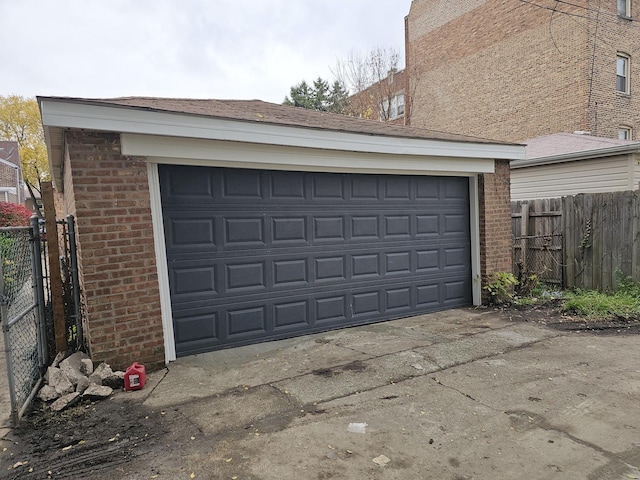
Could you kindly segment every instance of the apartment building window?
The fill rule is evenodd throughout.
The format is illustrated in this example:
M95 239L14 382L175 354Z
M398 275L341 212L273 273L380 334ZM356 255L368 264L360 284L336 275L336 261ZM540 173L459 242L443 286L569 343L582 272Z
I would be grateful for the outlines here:
M383 120L388 116L388 120L393 120L400 117L404 115L405 111L405 103L404 94L399 94L391 97L391 102L389 105L389 99L384 99L382 103L382 114L380 115L380 119Z
M630 126L622 125L618 127L618 139L623 140L632 140L632 129Z
M619 16L627 17L631 17L631 0L618 0L617 3L617 12Z
M629 86L629 71L630 57L627 55L622 53L618 53L617 57L616 76L616 91L620 93L628 94L630 93Z

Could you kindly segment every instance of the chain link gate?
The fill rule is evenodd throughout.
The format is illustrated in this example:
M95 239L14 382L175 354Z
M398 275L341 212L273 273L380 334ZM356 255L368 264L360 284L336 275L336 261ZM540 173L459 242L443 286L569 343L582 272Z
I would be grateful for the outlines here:
M563 282L563 239L562 234L552 234L548 235L524 236L513 238L513 268L514 274L520 283L520 288L526 288L527 283L531 283L531 277L535 277L535 281L562 286Z
M10 227L0 229L0 317L4 339L12 420L15 425L29 406L42 381L42 375L48 360L47 338L44 317L44 299L42 241L41 228L37 218L33 217L30 227Z
M0 318L4 339L6 364L11 408L11 419L14 426L26 411L42 382L43 374L56 351L54 331L51 284L52 280L48 262L45 224L36 217L32 217L30 227L16 227L0 228ZM62 301L64 305L64 324L67 353L85 348L82 327L82 318L75 238L75 218L69 214L66 219L56 222L63 243L59 258L62 270ZM50 235L59 235L57 230Z

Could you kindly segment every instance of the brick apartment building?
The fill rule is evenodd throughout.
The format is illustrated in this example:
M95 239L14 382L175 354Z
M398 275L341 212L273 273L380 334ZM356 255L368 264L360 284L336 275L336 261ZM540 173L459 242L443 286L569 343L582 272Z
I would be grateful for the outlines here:
M355 94L351 98L351 112L356 116L369 119L381 121L396 125L405 125L408 117L405 103L407 82L408 81L406 69L398 71L394 69L390 72L387 78L377 82L367 89Z
M14 203L23 203L25 199L24 197L22 173L18 143L14 141L0 141L0 201Z
M408 73L407 124L423 128L508 141L518 141L559 132L585 131L595 136L628 139L640 139L640 64L637 60L640 31L633 17L640 5L636 0L566 0L414 0L406 19L406 69Z

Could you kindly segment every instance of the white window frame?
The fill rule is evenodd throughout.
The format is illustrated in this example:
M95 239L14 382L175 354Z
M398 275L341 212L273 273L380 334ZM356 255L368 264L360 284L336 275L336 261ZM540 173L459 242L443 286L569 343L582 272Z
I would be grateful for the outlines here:
M388 112L389 117L388 120L394 120L403 116L405 112L405 100L404 95L402 92L401 94L397 94L391 97L390 104L388 98L386 98L382 101L381 110L380 120L384 121Z
M618 0L617 3L617 11L618 15L626 18L630 18L631 16L631 0Z
M631 127L627 125L620 125L618 128L618 139L621 140L632 140L632 135L633 131L632 127Z
M630 69L630 56L624 53L618 52L616 56L616 92L624 94L630 94L630 81L629 77ZM624 88L622 89L619 88L619 79L624 79Z

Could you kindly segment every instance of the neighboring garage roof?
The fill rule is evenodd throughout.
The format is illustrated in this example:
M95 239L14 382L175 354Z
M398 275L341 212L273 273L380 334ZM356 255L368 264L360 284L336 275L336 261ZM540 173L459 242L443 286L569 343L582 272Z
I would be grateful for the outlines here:
M173 99L168 98L128 97L108 99L89 99L62 97L38 97L54 179L58 182L63 155L63 130L70 128L79 128L123 133L217 140L337 150L409 155L425 155L449 157L517 159L524 158L524 147L516 144L382 123L375 121L251 100Z
M524 141L526 158L510 162L512 168L519 168L597 158L640 152L640 142L599 137L578 133L560 133L536 138Z
M17 166L20 166L19 146L18 142L14 141L0 141L0 159L7 161Z

